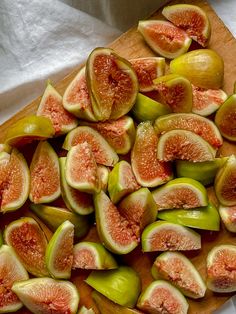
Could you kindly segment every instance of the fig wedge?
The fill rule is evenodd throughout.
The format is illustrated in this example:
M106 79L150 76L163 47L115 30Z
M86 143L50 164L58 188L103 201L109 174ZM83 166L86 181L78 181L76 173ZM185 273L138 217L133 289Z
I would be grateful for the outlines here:
M224 225L228 231L235 233L236 231L236 206L228 206L230 207L220 205L219 208L219 213L222 220L224 224Z
M102 165L98 165L98 175L100 183L101 191L102 189L105 193L107 191L108 185L108 181L110 170L108 167Z

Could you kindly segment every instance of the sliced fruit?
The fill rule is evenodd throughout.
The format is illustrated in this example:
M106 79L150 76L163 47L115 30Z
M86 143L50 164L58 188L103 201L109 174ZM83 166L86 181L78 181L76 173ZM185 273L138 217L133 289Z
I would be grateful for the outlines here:
M163 76L154 80L155 88L158 92L161 98L161 102L169 106L172 112L192 112L192 88L190 83L185 77L175 74L169 74L164 76Z
M45 314L58 313L58 314L67 313L73 314L77 313L79 301L79 294L74 284L68 281L59 281L49 278L35 278L31 279L13 283L12 289L17 295L24 305L32 312L36 314L40 314L41 313Z
M196 208L189 210L191 209L175 209L160 211L159 210L157 218L170 222L175 223L189 227L200 229L216 231L220 231L220 219L218 211L215 206L211 202L205 207Z
M60 225L53 235L48 244L45 257L46 259L46 265L49 272L52 277L58 279L69 279L71 275L71 271L73 262L73 252L74 230L74 225L67 220Z
M132 68L130 63L116 54L112 49L106 48L97 48L92 51L87 60L86 67L86 75L89 88L90 97L93 98L92 105L95 116L100 120L117 119L129 112L135 101L138 90L138 80L136 74Z
M223 59L214 51L210 49L197 49L189 52L171 61L170 66L170 72L185 76L193 85L207 89L220 89L223 83L224 70L224 66Z
M236 141L236 118L235 120L236 114L236 94L235 94L231 96L222 104L222 105L217 112L215 118L215 122L219 129L222 135L227 139L231 141Z
M182 254L177 252L165 252L158 256L154 262L152 269L152 274L155 279L160 279L167 280L182 292L186 296L191 298L196 299L204 297L206 290L206 286L202 278L197 270L190 260Z
M109 120L104 122L90 123L85 121L81 121L79 125L86 125L94 129L101 134L114 150L119 154L127 154L130 150L133 145L134 140L135 136L135 129L134 122L132 118L128 116L124 116L116 120Z
M112 252L118 254L126 254L132 251L138 244L138 240L133 231L129 223L125 218L121 216L118 210L105 193L102 190L99 194L95 195L94 199L96 219L97 228L100 238L106 247Z
M90 121L96 121L92 108L91 100L90 98L86 80L85 70L85 66L81 68L76 76L69 85L65 91L64 95L63 96L63 105L65 109L79 118L84 119Z
M223 144L223 140L219 131L215 124L211 120L192 113L175 113L169 114L158 118L155 122L154 129L159 133L163 133L167 131L178 129L186 130L191 131L202 137L206 141L215 148L219 148Z
M205 187L199 182L193 179L189 178L179 178L171 180L164 185L158 188L152 192L153 198L157 205L158 210L170 209L177 208L183 208L183 209L200 207L208 205L208 200L207 191Z
M129 61L131 64L137 75L139 86L139 91L142 92L152 91L154 89L153 80L157 78L158 77L163 76L165 71L165 59L161 57L146 57L142 58L130 59Z
M78 314L95 314L95 313L92 308L88 309L84 306L82 306L79 311Z
M132 109L132 113L136 120L140 122L148 120L152 121L159 117L159 116L167 114L171 112L171 110L168 105L164 105L140 93L139 92L135 103Z
M119 268L112 270L108 270L92 271L86 280L85 279L86 283L105 296L112 301L120 305L132 308L134 307L138 298L139 294L141 290L141 282L139 276L137 272L131 268L126 266L120 266Z
M98 174L98 168L90 145L86 142L84 142L72 147L69 151L66 158L65 171L65 177L67 182L70 186L83 192L92 193L97 193L101 190L100 181Z
M174 130L168 131L164 134L160 136L157 146L157 158L162 161L185 160L195 162L201 162L214 160L215 154L215 150L203 138L196 134L190 131L177 129L179 130Z
M38 145L34 153L30 166L30 191L29 196L30 200L34 203L47 203L51 202L59 197L61 192L60 187L60 176L59 163L58 158L56 153L50 144L46 141L41 141Z
M63 148L67 150L68 150L73 146L86 142L91 146L95 159L98 164L102 164L106 166L113 166L118 162L119 158L115 151L114 150L103 137L97 131L90 127L86 126L79 126L67 134L67 135L63 144Z
M219 89L206 89L198 87L192 85L193 97L193 101L192 112L202 116L207 116L217 111L227 98L227 95L223 90Z
M48 118L40 116L32 115L31 116L27 116L17 121L13 126L8 129L5 140L5 144L16 146L21 146L31 142L34 140L42 140L53 137L55 133L52 123Z
M136 190L140 187L135 178L130 164L126 161L123 160L118 163L115 166L112 170L109 175L108 184L108 190L111 201L115 204L119 202L124 196L135 191Z
M164 57L172 59L182 54L187 52L191 43L191 40L187 34L182 30L175 26L171 23L166 21L158 20L146 20L142 21L139 21L138 30L142 35L145 41L155 52Z
M3 152L5 152L10 154L12 149L12 147L7 144L3 143L0 143L0 153Z
M232 206L228 207L220 205L219 208L219 213L222 220L227 230L231 232L236 232L236 206Z
M162 184L168 181L172 178L172 173L171 164L163 162L157 160L156 152L158 140L157 134L156 134L152 125L150 121L146 121L139 124L137 128L135 143L134 144L131 155L131 161L132 169L136 178L137 182L141 185L147 187L154 187Z
M17 257L13 249L7 245L3 245L0 249L0 279L1 283L0 286L1 291L0 298L0 313L15 312L23 306L23 305L16 295L11 289L14 282L22 280L27 280L29 277L27 272Z
M14 221L9 224L6 228L4 234L4 239L7 244L13 248L26 270L33 275L37 277L43 277L49 275L46 267L45 260L45 253L47 245L47 240L45 235L43 231L37 222L33 218L29 217L25 217Z
M201 247L201 238L199 234L189 228L176 224L168 222L162 221L156 221L145 228L142 234L142 248L143 252L162 251L172 251L199 250Z
M182 29L194 40L204 47L207 47L211 34L211 27L210 22L207 15L205 11L199 7L195 5L185 4L177 4L175 5L167 6L162 10L162 14L171 22L178 27Z
M108 184L108 180L110 171L108 167L102 165L98 165L98 175L100 183L101 188L105 193L107 190Z
M207 285L209 289L215 292L219 292L223 293L234 292L236 291L236 271L235 273L236 265L236 246L227 244L221 245L216 246L208 253L207 260Z
M143 291L138 300L137 307L147 313L158 313L179 314L187 314L189 306L185 298L179 290L172 285L166 281L162 280L157 280L148 285L144 291Z
M118 266L114 258L109 251L107 251L101 243L89 242L81 242L74 245L73 252L73 269L79 268L84 269L94 269L92 270L101 269L114 269L118 267Z

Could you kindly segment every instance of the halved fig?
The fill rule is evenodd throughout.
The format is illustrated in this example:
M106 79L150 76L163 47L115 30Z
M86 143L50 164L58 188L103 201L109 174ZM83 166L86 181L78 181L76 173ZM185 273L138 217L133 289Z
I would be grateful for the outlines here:
M60 187L60 174L58 157L56 153L50 144L46 141L41 141L38 145L34 153L30 166L30 191L29 196L30 200L34 203L47 203L51 202L59 197L61 192Z
M45 235L43 231L37 222L33 218L29 217L25 217L14 221L9 224L6 228L4 234L4 239L7 244L13 248L20 260L23 265L27 271L37 277L41 277L48 276L49 274L46 267L45 259L45 255L47 244L48 243Z
M220 89L223 83L224 71L224 67L223 58L214 51L210 49L197 49L189 52L175 59L170 62L170 72L185 76L193 85L207 89Z
M160 279L167 280L182 292L186 296L191 298L196 299L204 297L206 290L206 286L201 276L195 267L187 257L182 254L178 252L165 252L158 256L154 262L152 268L152 274L155 279Z
M225 163L223 167L219 169L215 178L215 181L214 186L216 195L220 203L225 206L232 206L236 205L236 192L235 188L236 176L236 157L232 154Z
M236 232L236 206L231 206L227 207L227 206L220 205L219 208L219 213L222 220L227 230L234 233Z
M190 82L185 77L175 74L169 74L158 78L153 81L155 85L155 90L157 90L161 98L161 102L167 105L171 108L172 112L192 112L192 88Z
M90 145L86 142L72 146L68 153L66 158L65 173L65 177L67 182L70 186L83 192L92 193L90 194L97 193L101 190L100 180L98 174L98 168Z
M69 279L71 275L71 271L73 262L73 252L74 230L74 225L69 221L67 220L61 224L57 229L50 240L47 246L45 255L46 261L46 265L49 272L52 277L58 279Z
M157 158L162 161L184 160L196 162L201 162L214 160L215 154L216 153L212 146L201 137L193 132L185 130L178 129L174 130L168 131L164 134L160 136L157 146Z
M215 124L211 120L192 113L173 113L157 118L154 126L155 130L159 133L163 133L167 131L178 129L186 130L191 131L202 137L206 141L215 148L219 148L223 144L223 140L219 131Z
M108 167L102 165L98 165L98 175L100 183L101 191L102 189L105 193L107 191L108 185L108 181L110 170Z
M137 76L130 63L116 54L111 48L97 48L92 51L87 60L86 67L86 74L90 97L93 99L92 106L95 116L100 120L117 119L129 112L135 101L138 90L138 81Z
M143 252L162 251L175 251L198 250L201 248L201 238L199 234L187 227L172 223L164 221L156 221L145 228L142 234L142 248Z
M118 163L115 166L112 170L109 175L108 182L108 190L111 201L115 204L119 202L124 196L135 191L136 190L140 187L136 180L132 170L131 166L127 161L123 160Z
M102 270L107 269L114 269L118 267L117 263L111 253L107 250L105 248L101 243L89 242L84 242L86 241L75 244L73 250L73 269L79 268L80 269L91 269L95 270L98 269Z
M195 5L187 4L177 4L175 5L167 6L162 10L162 14L171 22L178 27L182 29L194 40L198 42L201 46L206 47L210 39L211 33L211 27L210 22L207 15L205 11L199 7Z
M89 285L112 301L120 305L132 308L134 307L136 303L141 290L141 282L140 278L138 274L135 270L130 267L124 266L120 266L119 268L111 270L92 271L88 277L85 281Z
M88 232L89 228L89 224L88 219L86 216L82 216L63 208L38 204L30 204L31 211L32 210L52 231L56 231L56 230L64 221L68 220L73 224L75 228L74 232L76 237L78 238L82 237Z
M35 278L31 279L17 282L14 283L12 289L16 294L21 301L32 313L39 314L43 313L44 314L58 313L59 314L65 313L76 314L78 309L79 299L79 294L75 285L68 281L59 281L49 278Z
M142 92L152 91L154 88L153 80L157 78L158 77L163 76L165 71L165 59L161 57L143 57L145 58L140 58L130 59L129 61L131 64L137 75L138 79L139 87L139 91Z
M14 282L16 281L27 280L29 277L27 272L16 255L13 249L6 245L2 245L0 249L0 282L1 280L0 287L1 291L0 298L0 313L15 312L23 306L23 305L16 295L11 289Z
M225 293L232 292L236 292L236 271L235 273L236 265L236 245L225 244L223 245L218 245L212 248L212 250L208 253L207 260L207 288L215 292Z
M144 21L139 21L138 30L142 35L145 41L155 52L164 57L172 59L175 58L188 51L190 45L192 40L185 32L171 23L166 21L160 20L142 20Z
M102 164L106 166L113 166L118 162L119 158L115 151L114 150L103 137L97 131L90 127L86 126L79 126L67 134L67 135L63 144L63 148L67 150L68 150L73 146L86 142L91 146L95 159L98 164Z
M215 122L219 129L222 135L227 139L231 141L236 141L236 121L235 117L236 113L236 94L233 94L223 103L217 112L215 118Z
M154 190L152 193L155 202L156 202L158 210L161 210L177 208L183 208L183 209L200 207L208 205L208 200L207 191L205 187L199 182L193 179L189 178L177 178L168 182L164 185Z
M96 219L97 228L100 238L106 247L112 252L118 254L126 254L132 251L138 244L138 240L132 228L129 224L128 220L122 217L115 205L111 201L107 195L102 191L99 194L95 195L94 199Z
M82 306L79 310L78 314L95 314L95 313L92 308L88 309L84 306Z
M159 161L158 162L156 152L157 148L158 138L150 121L146 121L139 124L137 128L136 136L134 145L132 150L131 157L131 166L137 181L141 186L148 187L154 187L162 184L168 181L172 178L172 171L170 163Z
M166 281L162 280L157 280L148 285L139 297L137 305L138 308L150 314L157 313L180 314L187 314L189 306L185 298L179 290L172 285Z

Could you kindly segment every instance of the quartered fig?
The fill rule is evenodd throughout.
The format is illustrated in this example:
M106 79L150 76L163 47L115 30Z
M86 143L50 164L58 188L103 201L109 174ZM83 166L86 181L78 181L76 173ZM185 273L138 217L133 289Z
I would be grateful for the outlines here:
M98 174L98 175L100 183L101 190L105 191L106 193L108 186L108 181L110 170L108 167L102 165L98 165L98 170L97 168Z
M180 253L176 252L165 252L158 256L154 262L152 269L152 274L155 279L160 279L167 280L182 292L186 296L194 299L198 299L204 297L206 290L206 286L201 276L195 267L187 257Z
M108 270L92 271L86 280L85 279L86 283L105 296L112 301L120 305L132 308L135 306L137 300L140 293L141 287L141 282L139 276L137 272L131 268L126 266L120 266L119 268L112 270Z
M219 213L222 220L227 230L234 233L236 232L236 206L228 206L230 207L220 205L219 208Z

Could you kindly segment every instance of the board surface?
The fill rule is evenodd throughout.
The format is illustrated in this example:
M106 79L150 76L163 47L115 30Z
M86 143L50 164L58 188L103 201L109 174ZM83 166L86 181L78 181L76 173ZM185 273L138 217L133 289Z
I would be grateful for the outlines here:
M180 3L191 3L200 6L208 14L212 27L212 36L208 48L213 49L219 53L224 60L225 67L224 82L223 88L227 94L231 94L233 89L234 80L236 79L236 65L235 61L236 51L236 40L224 25L210 6L205 1L197 0L193 1L173 1L169 4ZM151 56L155 55L149 47L144 42L141 35L137 31L136 26L125 33L110 45L116 52L127 59L132 58ZM222 225L220 232L201 232L202 238L202 248L200 252L193 253L189 256L194 264L205 279L205 259L208 252L214 245L222 243L236 244L235 236L226 231ZM141 254L139 248L129 254L121 258L121 261L133 267L141 274L143 289L152 281L150 270L153 262L157 254ZM210 314L229 298L232 294L223 295L211 293L208 289L206 295L202 300L195 301L188 299L190 306L189 313L199 313ZM77 271L73 273L72 281L77 285L81 298L81 304L85 305L88 307L92 306L96 309L91 299L91 290L83 281L89 273L85 271ZM10 119L0 126L0 143L4 141L6 130L10 127L19 119L35 112L41 99L38 98L23 109ZM77 72L79 68L56 85L57 90L62 94ZM226 141L218 153L221 155L229 155L236 152L236 147ZM0 227L4 227L10 220L18 218L22 213L20 209L18 212L6 215L1 220ZM93 240L98 241L98 237L96 233L96 229L92 228L86 238L86 240ZM209 188L209 195L213 202L217 202L214 195L213 189ZM162 18L160 9L150 18ZM26 203L23 210L23 214L29 214ZM30 313L27 309L22 309L16 313ZM45 229L49 237L51 233L46 229Z

